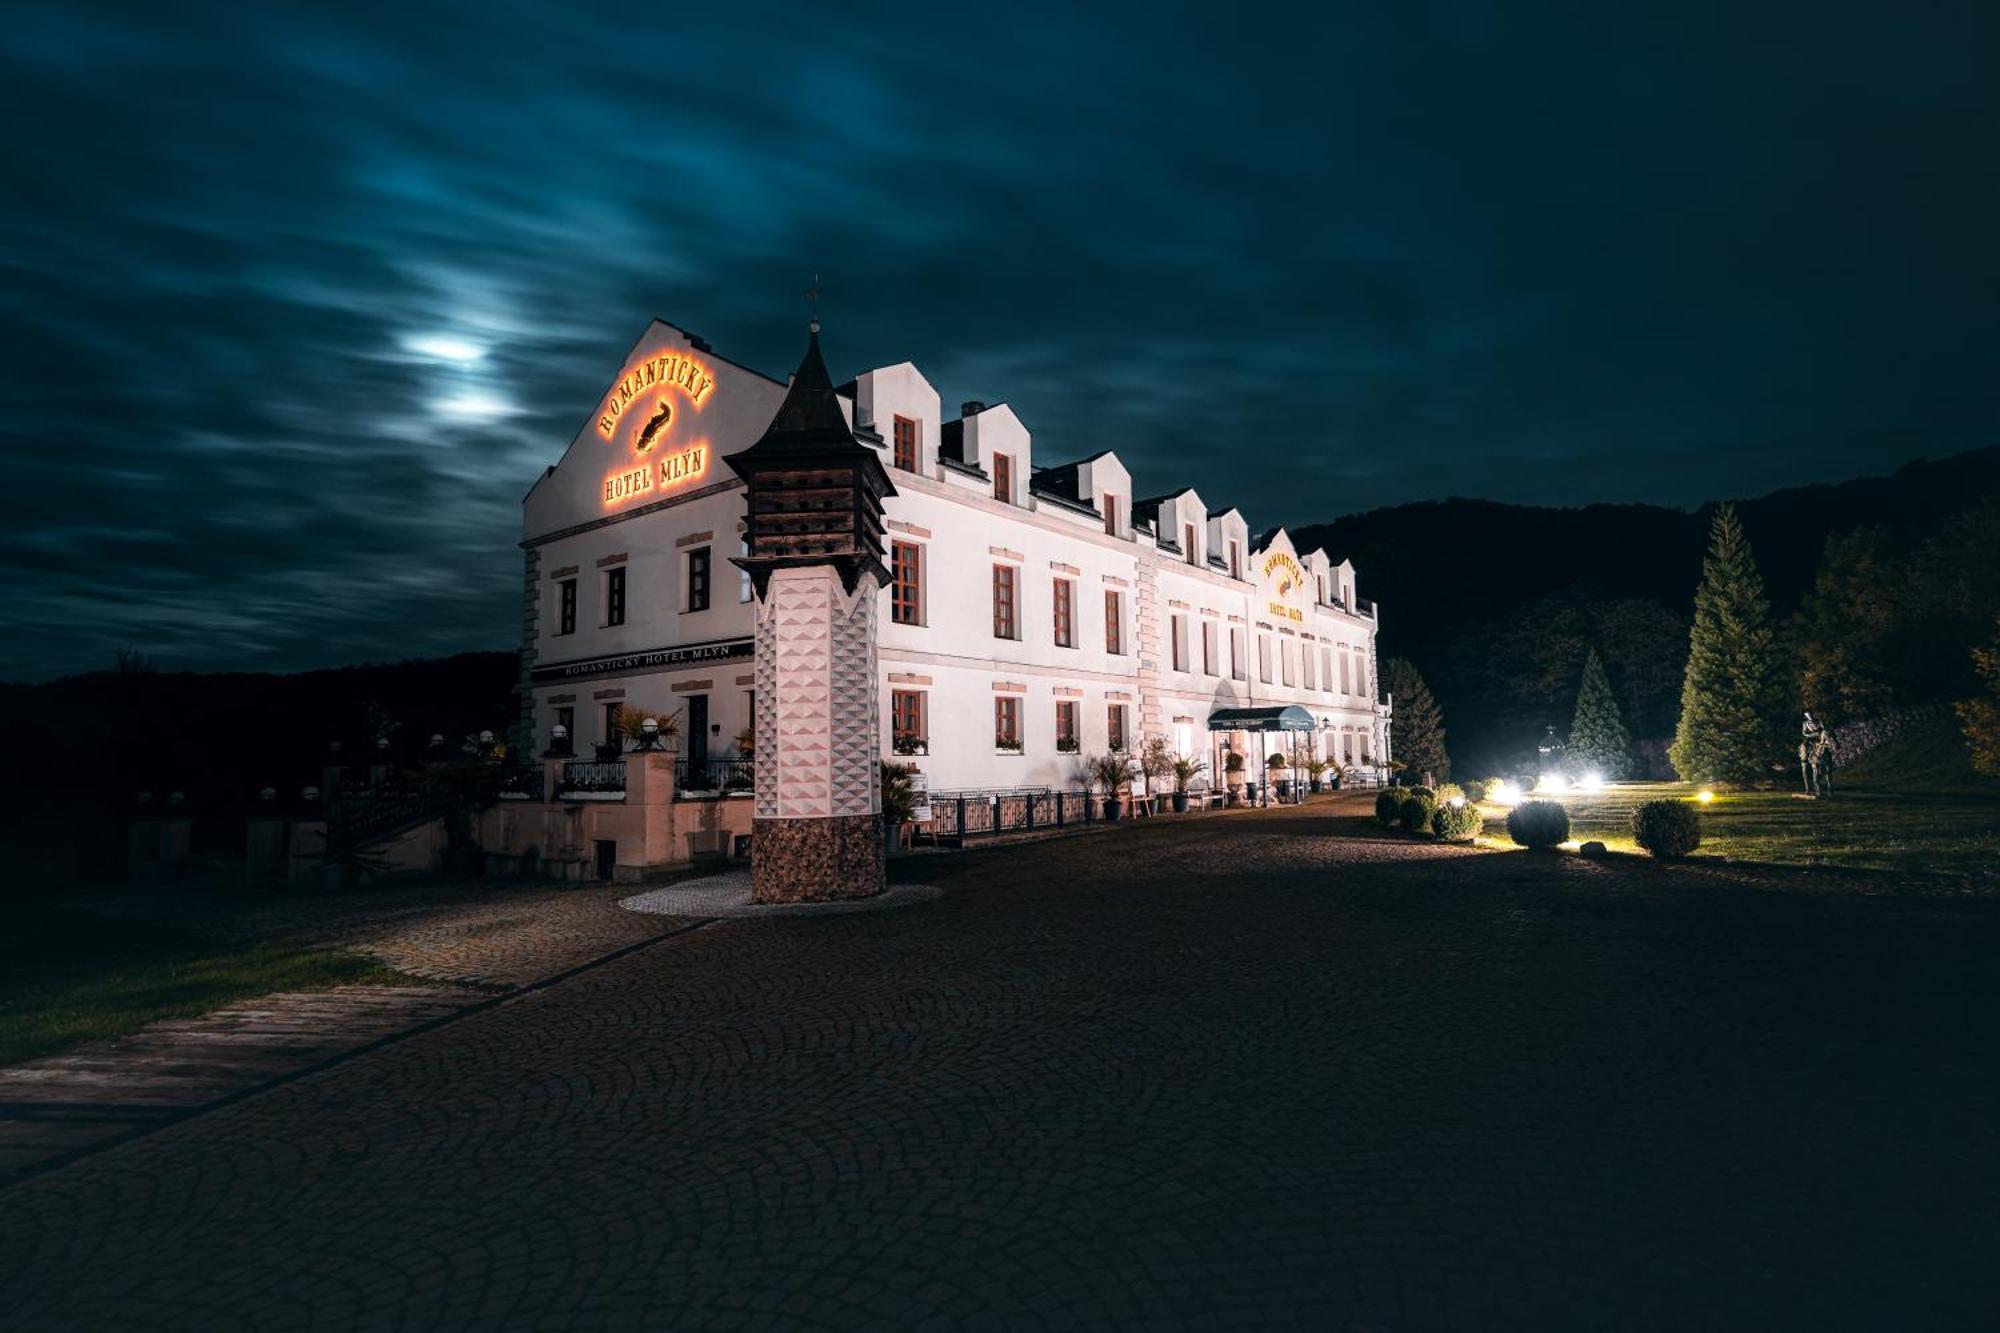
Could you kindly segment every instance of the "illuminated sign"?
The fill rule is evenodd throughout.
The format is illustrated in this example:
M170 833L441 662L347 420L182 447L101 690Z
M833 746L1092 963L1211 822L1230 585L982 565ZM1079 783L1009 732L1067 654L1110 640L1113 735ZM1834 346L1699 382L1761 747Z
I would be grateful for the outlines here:
M1263 577L1268 581L1275 581L1275 592L1278 599L1288 599L1299 589L1305 586L1305 573L1292 554L1282 551L1272 551L1265 557L1262 567ZM1301 610L1280 600L1268 602L1268 611L1275 617L1302 623L1304 618Z
M703 476L707 469L709 450L705 443L689 446L645 466L622 471L605 478L604 499L606 504L613 504L654 489L670 490Z
M715 384L712 376L698 363L679 355L664 355L646 360L626 372L607 397L596 427L607 440L611 438L622 416L633 403L647 397L650 389L671 387L680 389L694 406L701 407ZM672 411L662 392L656 411L650 414L634 447L641 453L650 448L672 418Z

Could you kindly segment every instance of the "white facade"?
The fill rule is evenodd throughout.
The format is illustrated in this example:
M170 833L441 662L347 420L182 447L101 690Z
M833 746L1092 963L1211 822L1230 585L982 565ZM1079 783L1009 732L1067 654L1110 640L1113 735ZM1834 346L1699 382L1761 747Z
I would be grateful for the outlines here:
M1178 751L1207 760L1218 783L1225 740L1259 767L1264 739L1208 730L1214 709L1300 705L1315 717L1319 754L1352 769L1386 762L1384 710L1375 703L1375 610L1355 598L1355 570L1320 551L1298 552L1282 529L1254 541L1241 515L1189 490L1136 499L1130 474L1113 452L1050 468L1037 465L1030 433L1008 406L971 404L947 420L937 391L907 362L866 373L841 390L859 440L880 450L898 493L887 501L888 565L907 577L877 595L879 753L921 766L933 791L1078 786L1082 758L1159 733ZM745 491L723 459L759 439L784 397L784 384L726 361L680 330L655 321L562 459L539 480L525 501L524 724L537 750L566 719L580 755L608 737L607 708L620 704L684 721L683 752L713 760L732 756L757 707L750 583L729 561L740 552ZM1020 749L1000 743L1008 727Z

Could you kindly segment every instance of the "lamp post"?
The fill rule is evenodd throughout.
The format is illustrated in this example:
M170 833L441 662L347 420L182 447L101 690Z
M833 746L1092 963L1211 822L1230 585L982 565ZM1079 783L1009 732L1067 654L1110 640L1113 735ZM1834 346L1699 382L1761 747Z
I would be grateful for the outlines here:
M641 727L642 738L639 749L646 751L654 751L659 749L658 733L659 729L659 724L656 718L649 716L642 720Z

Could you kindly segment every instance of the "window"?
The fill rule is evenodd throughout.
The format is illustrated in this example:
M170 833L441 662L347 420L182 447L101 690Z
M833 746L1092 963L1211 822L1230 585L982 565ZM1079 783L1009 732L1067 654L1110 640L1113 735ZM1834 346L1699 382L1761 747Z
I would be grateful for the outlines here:
M1183 524L1183 551L1186 562L1191 565L1197 564L1196 539L1196 531L1193 524Z
M1232 578L1242 579L1240 544L1233 538L1229 541L1228 548L1229 571Z
M1350 666L1349 655L1344 652L1340 656L1340 691L1344 696L1353 693L1350 678Z
M1074 647L1074 584L1070 579L1056 577L1053 581L1053 623L1054 641L1057 646Z
M892 747L897 754L918 754L927 752L926 695L923 691L895 690L892 694Z
M993 569L993 631L996 638L1019 639L1019 632L1017 585L1018 572L1012 565L994 564Z
M1216 676L1217 625L1211 620L1205 620L1202 627L1202 670L1205 675Z
M689 612L700 612L710 608L711 566L711 548L702 545L689 551L687 557L687 577L685 610Z
M1321 689L1329 693L1333 692L1335 685L1333 650L1330 646L1323 645L1321 649Z
M1107 707L1107 745L1110 750L1121 751L1127 749L1126 720L1126 705L1114 702Z
M1123 655L1122 617L1122 596L1119 591L1107 589L1105 593L1105 616L1106 652L1116 655Z
M1008 503L1012 502L1012 486L1011 457L1003 454L994 454L992 462L993 497L997 500Z
M919 625L923 624L921 566L923 549L915 543L892 542L892 620L897 624Z
M995 741L997 749L1017 751L1022 749L1020 725L1020 697L1013 695L1004 695L995 698Z
M1304 689L1311 690L1316 688L1316 675L1315 671L1318 654L1316 648L1309 644L1300 644L1301 685Z
M752 577L747 569L739 569L739 603L748 605L753 599L754 588ZM739 555L747 557L749 553L749 545L747 537L739 542Z
M1230 673L1232 678L1240 680L1247 679L1244 652L1244 630L1239 627L1232 627L1229 632L1230 640Z
M1118 497L1111 493L1106 493L1102 496L1101 507L1104 518L1104 529L1107 535L1117 536L1119 531L1118 512Z
M573 742L575 738L574 731L574 706L563 706L555 709L555 725L562 728L565 736Z
M899 415L893 418L892 432L893 442L893 464L899 469L915 472L918 468L917 422Z
M574 634L576 627L577 603L577 589L576 580L572 578L563 580L558 583L558 597L559 605L557 633L563 635Z
M1370 696L1370 690L1366 658L1357 651L1355 658L1355 675L1356 693L1363 696Z
M1295 661L1296 647L1289 639L1280 639L1278 644L1280 676L1283 685L1289 687L1295 685Z
M1268 684L1273 682L1273 674L1270 635L1260 634L1258 638L1258 674L1261 681Z
M1187 671L1186 619L1183 614L1175 613L1170 616L1170 668L1175 671Z
M617 743L619 739L618 721L622 706L622 702L614 701L602 704L602 727L601 740L607 745Z
M607 571L605 583L605 625L610 626L624 625L626 617L626 566L618 566Z
M1075 700L1064 699L1056 701L1056 750L1061 753L1077 753L1080 749L1080 740L1078 726L1078 706Z

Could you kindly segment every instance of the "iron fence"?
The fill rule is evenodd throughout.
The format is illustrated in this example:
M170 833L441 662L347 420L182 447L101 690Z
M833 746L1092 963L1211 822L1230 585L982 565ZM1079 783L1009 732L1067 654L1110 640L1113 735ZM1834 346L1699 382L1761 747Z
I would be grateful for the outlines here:
M743 757L695 759L684 757L678 761L678 789L685 792L715 792L724 794L751 790L753 782L753 759Z
M557 795L569 793L623 793L626 789L625 761L596 762L571 760L563 764Z
M928 800L933 819L920 827L925 834L951 840L1090 824L1102 819L1102 798L1087 791L1041 789L984 789L929 793Z

